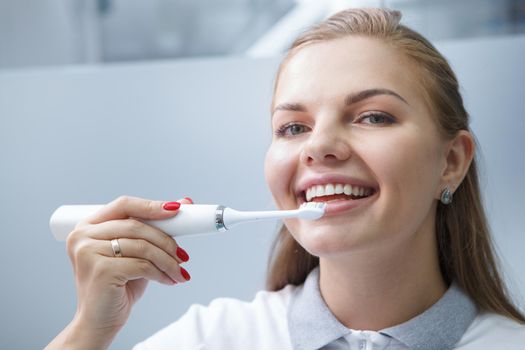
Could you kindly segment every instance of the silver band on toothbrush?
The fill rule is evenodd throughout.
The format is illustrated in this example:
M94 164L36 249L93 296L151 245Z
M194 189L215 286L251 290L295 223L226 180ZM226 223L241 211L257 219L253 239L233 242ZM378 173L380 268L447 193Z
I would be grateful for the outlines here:
M225 226L224 222L223 217L225 206L221 205L218 205L215 212L215 224L217 231L222 232L226 231L227 229Z

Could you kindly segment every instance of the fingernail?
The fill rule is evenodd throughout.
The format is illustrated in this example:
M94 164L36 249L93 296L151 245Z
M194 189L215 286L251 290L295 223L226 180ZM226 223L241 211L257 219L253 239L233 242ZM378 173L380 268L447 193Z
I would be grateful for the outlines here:
M183 198L188 201L192 204L193 204L193 202L191 198L187 197Z
M190 274L182 267L180 267L180 270L182 275L186 281L189 281L191 278Z
M177 210L179 209L181 204L178 202L167 202L163 204L163 209L171 211Z
M177 247L176 252L177 257L178 257L184 262L188 261L189 260L189 256L185 250L179 247Z

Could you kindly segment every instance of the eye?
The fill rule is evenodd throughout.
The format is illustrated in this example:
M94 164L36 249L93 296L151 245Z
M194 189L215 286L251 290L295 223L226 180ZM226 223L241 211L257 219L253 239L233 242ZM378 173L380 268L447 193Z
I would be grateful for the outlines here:
M364 124L378 125L385 124L389 125L395 122L395 119L391 116L383 112L368 112L361 115L358 119L358 121L362 122L362 121L367 119L369 120L368 124L366 121Z
M285 136L283 137L295 136L302 133L307 132L309 128L307 126L300 124L295 123L291 123L285 124L275 131L275 135L278 136Z

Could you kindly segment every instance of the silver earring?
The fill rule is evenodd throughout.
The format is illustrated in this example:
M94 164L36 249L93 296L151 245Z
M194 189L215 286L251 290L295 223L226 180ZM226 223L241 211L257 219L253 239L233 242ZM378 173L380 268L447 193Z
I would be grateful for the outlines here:
M441 197L440 199L443 204L447 205L451 203L453 198L453 194L452 193L448 187L446 187L442 192Z

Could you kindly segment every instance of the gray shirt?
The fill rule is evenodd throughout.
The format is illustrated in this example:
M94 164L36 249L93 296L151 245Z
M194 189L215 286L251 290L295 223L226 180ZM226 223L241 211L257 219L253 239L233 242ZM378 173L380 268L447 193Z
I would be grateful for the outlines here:
M319 268L315 268L308 276L303 286L296 289L292 295L287 315L290 338L294 349L357 349L361 350L400 349L411 349L440 350L453 349L477 315L476 307L470 298L453 282L449 288L439 301L421 314L400 325L376 331L364 331L349 329L339 322L326 305L320 293L319 286Z

